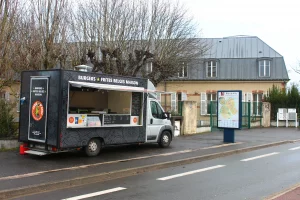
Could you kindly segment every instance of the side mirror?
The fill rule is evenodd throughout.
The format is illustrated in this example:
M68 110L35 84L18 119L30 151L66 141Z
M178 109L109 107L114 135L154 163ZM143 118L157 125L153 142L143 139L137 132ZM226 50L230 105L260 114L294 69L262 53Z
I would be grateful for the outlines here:
M171 118L171 114L167 112L164 112L163 115L163 119L170 119Z
M23 105L26 100L26 99L27 98L23 97L21 98L20 99L20 104Z

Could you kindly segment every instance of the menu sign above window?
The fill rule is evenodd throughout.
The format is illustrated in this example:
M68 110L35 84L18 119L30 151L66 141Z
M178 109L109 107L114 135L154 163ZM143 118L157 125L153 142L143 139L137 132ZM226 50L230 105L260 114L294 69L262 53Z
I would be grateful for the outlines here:
M100 77L84 75L78 75L78 80L83 81L87 81L103 83L108 84L126 85L131 86L139 86L139 82L135 80L131 80L124 78L106 77Z

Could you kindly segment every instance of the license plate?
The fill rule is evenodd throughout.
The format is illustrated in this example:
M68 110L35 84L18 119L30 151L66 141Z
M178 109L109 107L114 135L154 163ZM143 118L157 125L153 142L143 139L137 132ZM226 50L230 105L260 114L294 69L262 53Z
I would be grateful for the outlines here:
M36 148L41 149L45 149L45 145L40 145L36 144L35 147Z

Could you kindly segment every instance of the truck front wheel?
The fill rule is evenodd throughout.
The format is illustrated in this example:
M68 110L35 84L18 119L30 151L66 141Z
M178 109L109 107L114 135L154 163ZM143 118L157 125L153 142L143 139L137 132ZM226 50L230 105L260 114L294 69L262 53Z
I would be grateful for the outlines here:
M159 140L159 146L163 148L168 147L170 145L171 141L171 137L170 132L166 131L163 131Z
M84 147L86 155L90 157L95 156L97 156L99 153L101 149L101 143L99 139L94 138L90 140L85 148Z

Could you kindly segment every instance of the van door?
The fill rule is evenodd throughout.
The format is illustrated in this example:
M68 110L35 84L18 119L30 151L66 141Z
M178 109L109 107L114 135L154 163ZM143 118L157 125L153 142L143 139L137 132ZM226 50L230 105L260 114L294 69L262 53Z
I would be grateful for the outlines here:
M46 143L47 118L48 98L48 86L49 82L48 77L32 77L30 81L30 89L29 110L29 114L28 135L28 140L40 142Z
M161 127L165 125L165 119L163 119L164 112L159 103L154 100L150 100L149 103L147 119L147 128L146 141L149 142L156 142L157 140L157 138L161 129Z

